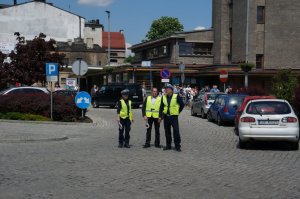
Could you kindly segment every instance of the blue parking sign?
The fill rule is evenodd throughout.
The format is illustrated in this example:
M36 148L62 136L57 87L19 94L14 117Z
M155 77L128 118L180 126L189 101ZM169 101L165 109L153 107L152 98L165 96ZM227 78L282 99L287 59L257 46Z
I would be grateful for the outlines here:
M91 102L91 96L89 95L90 94L84 91L83 91L81 92L80 92L76 95L75 100L75 102L78 108L82 109L86 109L90 106Z
M46 63L46 76L58 76L58 71L59 73L58 68L58 63Z

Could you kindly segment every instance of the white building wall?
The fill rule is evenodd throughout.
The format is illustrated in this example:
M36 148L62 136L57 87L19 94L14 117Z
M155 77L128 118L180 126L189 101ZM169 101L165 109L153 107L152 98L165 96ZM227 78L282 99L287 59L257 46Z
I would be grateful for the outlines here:
M94 30L90 27L85 27L84 30L84 42L88 44L88 39L92 39L93 40L93 44L98 44L101 48L102 46L102 32L103 32L102 28L95 28Z
M85 23L83 18L47 4L40 2L32 2L13 6L8 8L0 9L0 42L16 42L14 34L16 32L20 32L21 35L25 37L26 40L31 40L41 32L47 35L47 39L52 38L58 41L62 41L66 42L71 39L77 38L81 35L82 39L84 37L83 33Z

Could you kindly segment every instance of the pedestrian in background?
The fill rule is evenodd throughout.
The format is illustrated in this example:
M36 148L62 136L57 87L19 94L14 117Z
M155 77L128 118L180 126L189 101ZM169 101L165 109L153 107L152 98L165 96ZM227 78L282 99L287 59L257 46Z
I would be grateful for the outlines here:
M151 133L153 124L154 122L155 132L155 147L160 148L160 126L161 118L159 115L160 108L161 104L161 97L158 96L158 90L157 88L153 88L152 91L152 96L148 96L146 100L144 101L142 109L142 112L144 120L148 123L148 129L147 129L145 145L142 147L147 148L148 148L152 145L150 145L151 139Z
M97 85L94 85L90 92L91 93L92 103L93 103L98 91L99 90Z
M129 94L129 90L127 89L126 89L121 92L122 97L121 100L118 101L117 108L117 119L119 126L119 148L122 148L123 146L126 148L130 148L129 142L130 140L130 136L131 124L133 121L132 104L131 100L128 99ZM124 130L125 132L125 138L124 135Z
M213 88L209 91L211 92L215 92L216 93L221 91L219 90L217 85L213 85Z
M168 84L167 84L165 88L166 92L166 96L163 96L161 105L160 110L160 117L164 117L164 124L166 140L166 145L163 150L171 150L172 135L171 134L171 126L173 129L173 133L175 148L176 151L180 152L181 150L181 140L179 128L179 124L178 117L184 107L184 104L181 97L177 94L173 94L173 89L172 85Z

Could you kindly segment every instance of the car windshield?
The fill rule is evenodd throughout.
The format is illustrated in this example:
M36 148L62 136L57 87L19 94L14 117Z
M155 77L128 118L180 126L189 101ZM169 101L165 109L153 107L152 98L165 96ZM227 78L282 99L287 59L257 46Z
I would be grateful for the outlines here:
M230 97L229 100L229 105L234 106L238 106L239 107L242 103L245 97L246 96L233 96L235 97Z
M207 99L210 100L215 100L215 98L219 95L217 94L207 94Z
M246 113L250 114L267 115L287 114L289 114L291 113L291 109L289 105L285 102L273 101L264 101L260 102L251 102L248 106L246 112Z

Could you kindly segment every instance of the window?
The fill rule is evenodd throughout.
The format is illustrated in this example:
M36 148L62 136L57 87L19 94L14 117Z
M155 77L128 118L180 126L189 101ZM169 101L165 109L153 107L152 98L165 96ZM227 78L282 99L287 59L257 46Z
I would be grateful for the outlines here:
M264 24L265 22L265 7L263 6L258 6L257 9L257 24Z
M179 54L182 56L187 55L200 56L211 55L212 48L212 44L210 43L194 43L184 42L180 42L179 45Z
M264 64L264 55L262 54L257 54L256 57L256 69L262 69Z
M118 60L116 59L111 59L110 62L113 63L118 63Z
M290 114L291 112L291 110L289 106L286 102L272 101L264 101L260 102L253 102L249 104L247 108L246 113L250 114L261 115L273 115Z
M116 53L110 53L111 57L117 57L119 55Z

